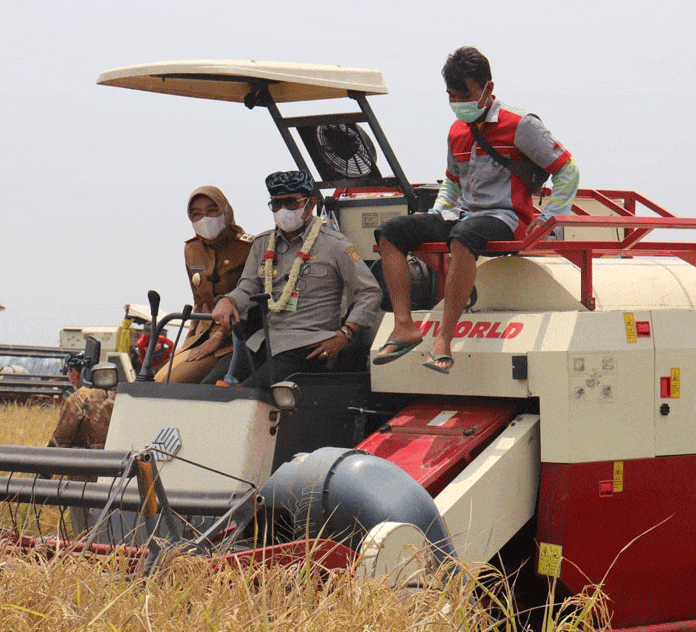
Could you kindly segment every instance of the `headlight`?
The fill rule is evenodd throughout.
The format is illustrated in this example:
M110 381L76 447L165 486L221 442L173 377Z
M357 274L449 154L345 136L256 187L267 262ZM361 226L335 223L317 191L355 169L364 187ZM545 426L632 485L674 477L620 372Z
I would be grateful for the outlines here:
M282 410L293 410L298 407L300 396L300 389L294 382L284 381L275 384L271 386L272 395L276 406Z
M91 379L92 383L95 388L112 389L118 384L118 371L115 364L108 362L100 362L91 369Z

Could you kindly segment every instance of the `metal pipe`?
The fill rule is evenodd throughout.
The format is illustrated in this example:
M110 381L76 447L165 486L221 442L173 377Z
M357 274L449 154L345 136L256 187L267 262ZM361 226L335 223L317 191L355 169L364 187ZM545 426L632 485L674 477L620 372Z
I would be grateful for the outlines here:
M129 453L121 451L85 449L79 448L52 448L6 445L0 445L0 471L32 473L39 473L43 475L90 476L109 476L114 477L123 475L129 459ZM135 472L128 472L127 476L133 476Z
M352 91L348 91L348 96L356 101L367 118L368 123L382 151L390 166L395 177L399 180L403 193L407 200L409 212L414 212L418 210L417 197L415 191L406 176L388 140L374 114L364 92Z
M71 506L91 508L102 508L108 500L113 488L112 484L85 482L70 480L45 480L13 476L2 476L0 480L0 501L41 504L56 506ZM223 515L237 502L237 495L229 492L179 491L169 491L167 495L171 509L179 514L186 515L218 516ZM114 503L114 508L129 511L140 511L142 503L136 484L131 484L120 494Z
M153 490L156 498L154 503L155 507L159 504L161 514L164 520L170 535L170 539L175 543L181 539L181 535L179 527L173 515L168 496L165 490L160 476L158 471L156 459L150 453L146 453L143 459L149 467L150 474L152 477Z
M183 328L185 323L189 318L193 310L193 308L190 304L186 304L181 312L182 316L180 325L178 329L177 335L172 349L171 356L168 363L168 368L166 382L169 383L173 366L173 363L175 355L175 351L178 345Z

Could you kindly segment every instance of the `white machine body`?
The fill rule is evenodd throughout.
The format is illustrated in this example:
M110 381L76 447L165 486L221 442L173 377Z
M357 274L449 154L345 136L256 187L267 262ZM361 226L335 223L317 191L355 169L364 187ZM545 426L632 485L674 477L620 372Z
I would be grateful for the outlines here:
M270 475L276 439L277 411L271 404L255 399L233 399L235 389L175 384L135 384L117 393L105 450L141 450L152 444L162 430L175 429L181 444L175 456L206 466L206 470L177 459L156 461L166 489L223 491L248 490L248 485L210 470L215 470L261 487ZM210 398L210 392L215 388L215 399Z
M594 291L598 309L589 312L579 301L580 276L576 266L554 257L505 257L486 261L479 266L477 285L479 299L470 312L462 313L452 345L454 364L450 375L439 374L421 366L432 346L442 315L442 302L431 311L416 313L425 341L412 352L392 363L371 368L372 387L374 391L519 398L538 397L541 423L541 461L567 463L645 458L696 452L696 335L696 268L681 261L600 259L594 265ZM393 325L393 316L387 313L374 342L372 356L385 343Z

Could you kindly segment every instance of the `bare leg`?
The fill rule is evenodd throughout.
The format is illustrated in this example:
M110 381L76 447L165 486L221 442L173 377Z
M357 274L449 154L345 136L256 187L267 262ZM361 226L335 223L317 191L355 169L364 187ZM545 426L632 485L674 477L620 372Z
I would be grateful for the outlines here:
M384 277L394 313L395 326L387 340L397 340L411 343L422 339L422 334L420 330L415 324L411 315L411 275L406 256L385 238L381 236L379 243ZM387 345L382 354L386 354L395 351L396 347L392 345Z
M456 326L463 311L470 297L476 278L476 260L471 251L454 238L450 245L452 259L445 285L443 319L434 342L433 351L433 356L452 355L451 344ZM441 367L447 369L451 368L451 361L441 360L435 363Z

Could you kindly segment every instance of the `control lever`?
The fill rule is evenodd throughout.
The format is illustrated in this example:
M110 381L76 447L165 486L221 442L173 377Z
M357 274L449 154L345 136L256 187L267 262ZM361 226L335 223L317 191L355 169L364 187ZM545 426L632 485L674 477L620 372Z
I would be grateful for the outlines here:
M159 312L160 300L160 296L155 290L150 290L147 294L150 307L151 318L150 331L150 339L147 351L140 371L135 381L154 381L154 373L151 366L151 362L157 341L157 316Z
M173 363L175 352L177 346L185 323L189 318L193 310L192 306L186 303L181 314L181 323L174 344L169 362L169 363L166 381L168 383L170 379L171 373L173 367Z
M268 313L268 302L271 297L269 293L263 293L250 296L250 299L258 304L261 310L265 342L266 356L266 360L269 361L269 367L270 383L273 384L275 382L272 361L272 352L269 332Z

